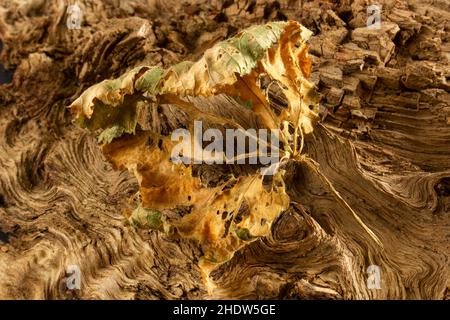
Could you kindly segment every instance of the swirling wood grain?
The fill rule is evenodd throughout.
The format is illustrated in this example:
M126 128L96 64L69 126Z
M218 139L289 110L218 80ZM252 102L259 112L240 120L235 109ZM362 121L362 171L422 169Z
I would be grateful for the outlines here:
M399 299L409 298L449 299L450 285L450 69L450 5L445 0L407 1L383 1L382 29L368 32L365 1L344 1L340 3L292 1L240 1L224 5L218 1L79 1L83 14L81 30L67 30L65 2L1 0L0 7L1 61L5 67L15 69L12 83L0 85L0 299L198 299L202 298ZM212 274L216 287L210 294L205 289L197 263L201 253L195 243L170 237L155 231L137 230L124 224L123 210L139 186L131 173L114 171L102 156L93 137L72 124L66 108L88 86L142 64L168 65L186 58L196 58L205 48L250 24L287 18L297 19L315 32L311 45L313 64L312 77L322 94L323 122L306 141L306 152L319 163L322 171L365 222L382 239L384 250L377 247L334 198L316 175L302 165L289 166L288 192L293 200L289 209L278 218L269 237L250 244ZM64 282L68 265L79 265L82 276L81 290L68 290ZM366 286L368 265L378 265L381 269L381 290L371 290ZM164 124L176 120L154 118L153 124L164 131ZM150 27L144 36L138 32L146 22Z

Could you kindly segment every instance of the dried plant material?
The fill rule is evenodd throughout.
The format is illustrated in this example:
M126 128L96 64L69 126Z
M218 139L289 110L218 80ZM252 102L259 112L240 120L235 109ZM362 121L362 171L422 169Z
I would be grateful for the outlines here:
M316 99L313 86L305 79L309 76L310 62L307 57L306 42L312 33L296 22L275 22L264 25L251 27L232 38L219 43L212 48L207 50L201 59L195 63L186 61L164 70L158 67L137 67L115 80L106 80L88 89L71 105L71 109L81 126L91 130L106 129L116 126L123 127L125 133L134 132L139 112L138 101L143 98L158 98L163 101L174 102L174 97L197 96L210 96L225 93L251 103L253 111L260 116L268 128L279 128L283 120L289 120L295 128L303 128L306 134L312 131L312 124L317 118ZM263 92L257 85L258 77L265 73L273 80L281 83L289 102L289 110L280 116L275 116ZM180 101L176 106L195 115L196 108ZM123 115L117 120L119 114Z
M230 124L239 128L239 124L232 120L202 113L194 104L188 102L184 97L230 95L245 108L251 108L260 118L267 128L279 128L286 120L295 130L294 136L281 137L286 149L297 150L297 132L308 133L312 131L312 123L317 117L316 108L309 108L318 102L312 99L314 88L306 79L309 74L310 64L306 54L306 43L311 33L296 22L278 22L249 28L207 50L198 62L183 62L164 70L157 67L137 67L115 80L106 80L86 90L70 107L80 125L94 131L99 131L99 142L103 144L103 152L115 168L132 170L140 182L141 207L134 211L130 219L141 225L152 225L144 223L153 212L147 214L145 210L156 210L169 217L162 220L157 229L171 230L184 237L198 240L205 254L203 266L220 264L230 259L237 250L250 241L268 235L272 221L289 206L289 198L284 190L283 169L276 173L268 190L263 184L263 176L258 174L236 177L231 176L223 183L214 187L204 187L199 177L193 177L191 167L170 162L170 155L174 144L169 138L138 128L138 118L148 100L172 104L195 119L203 118L213 123ZM276 115L263 91L258 85L259 76L267 74L271 80L280 83L289 102L288 109L280 115ZM179 206L190 207L187 214L178 216L172 212ZM247 212L236 217L245 204ZM288 157L288 151L282 157ZM136 134L130 136L124 133Z
M147 107L155 108L159 105L170 105L183 111L193 120L205 120L210 124L243 128L236 120L204 112L191 101L190 97L226 95L233 97L242 109L251 108L267 129L280 129L283 149L280 155L281 163L291 160L302 161L301 153L304 135L311 133L319 115L314 85L307 80L310 73L311 63L307 55L307 41L312 33L295 21L273 23L249 28L207 50L197 62L182 62L165 70L161 68L141 66L133 69L115 80L106 80L86 90L70 107L80 125L99 133L99 142L103 144L103 152L115 168L132 170L140 183L140 198L137 209L130 214L130 221L135 225L151 227L198 241L204 253L201 264L206 276L216 266L229 260L237 250L249 242L269 234L271 225L275 218L289 206L289 198L286 193L283 178L284 170L277 170L268 188L263 182L264 174L255 173L236 177L230 175L221 183L213 187L203 185L201 179L192 175L192 167L170 161L174 143L169 137L145 129L147 124L138 122ZM277 83L287 100L287 108L277 114L259 82L262 76L266 76L273 83ZM333 188L339 203L344 203L370 235L378 240ZM237 219L238 213L243 210L247 211ZM191 122L188 129L195 135ZM240 156L246 158L250 156L246 153Z
M356 2L281 0L271 1L212 1L208 0L124 1L76 0L82 15L79 27L69 29L70 14L64 1L5 1L0 4L1 48L0 64L12 74L0 88L1 109L0 165L0 299L170 299L450 299L448 230L450 225L450 152L449 43L447 28L450 24L448 1L400 0L382 4L381 29L366 28L368 2ZM206 256L198 242L175 234L170 222L181 220L192 212L191 204L183 204L167 210L143 206L139 183L131 171L113 169L102 152L109 146L145 135L154 160L163 155L153 146L166 145L173 131L182 128L189 130L194 120L203 120L203 129L267 128L260 115L264 115L264 107L247 88L245 99L231 92L208 96L157 96L136 92L137 123L133 134L134 119L89 132L71 124L68 107L84 90L105 79L115 79L138 66L151 66L142 73L154 69L154 77L183 60L199 61L205 50L248 26L286 19L298 20L314 33L309 42L310 82L314 83L320 96L321 121L303 140L300 131L294 144L294 128L288 120L288 101L283 90L289 89L255 69L247 75L270 103L276 117L266 116L267 123L285 119L280 126L290 145L280 144L280 157L287 156L279 166L291 205L272 222L269 235L259 239L244 227L231 230L244 245L226 264L216 264L207 284L216 288L210 293L202 283L199 259ZM266 168L260 165L210 164L182 165L194 179L184 181L189 186L212 189L226 182L252 176ZM332 190L331 186L383 242L384 251L371 240ZM78 266L81 277L81 289L69 290L65 284L73 266ZM236 224L250 212L250 204L245 200L232 220ZM149 73L148 90L155 92L159 85ZM175 192L171 201L188 202L188 196ZM160 186L165 181L157 176L159 165L149 165ZM272 179L264 178L265 192L271 192ZM381 282L368 282L378 269ZM123 106L135 105L126 95ZM155 204L157 190L150 187ZM176 105L191 109L190 115ZM293 156L295 144L299 156ZM238 89L246 88L241 80Z

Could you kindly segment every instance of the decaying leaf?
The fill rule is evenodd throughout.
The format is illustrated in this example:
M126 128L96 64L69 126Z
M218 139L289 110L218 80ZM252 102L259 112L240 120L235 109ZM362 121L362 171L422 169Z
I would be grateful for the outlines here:
M107 129L113 126L120 126L124 128L124 133L133 133L135 128L140 109L138 103L143 98L157 98L161 101L174 102L174 97L199 96L211 96L223 93L236 97L245 102L245 107L251 105L254 112L259 115L268 128L279 128L283 120L291 120L292 126L302 126L307 133L312 131L312 122L317 119L317 110L313 108L318 103L314 99L314 88L306 79L309 74L310 63L306 51L306 42L312 33L296 22L276 22L249 28L207 50L198 62L182 62L165 70L159 67L149 67L143 66L135 68L115 80L106 80L87 89L70 107L81 125L91 130ZM263 91L257 86L258 76L266 74L273 80L282 83L289 102L289 110L279 117L275 116ZM178 107L191 114L197 116L195 106L190 106L186 103L177 103Z
M117 170L128 169L136 174L140 187L140 202L129 218L134 224L174 233L180 236L197 240L202 247L204 258L201 264L205 272L230 259L237 250L246 244L269 233L272 221L289 206L289 198L285 191L283 179L284 170L277 171L269 185L265 185L263 178L258 172L236 175L230 174L218 185L208 186L197 176L193 175L193 166L173 163L170 158L174 143L169 137L153 130L144 117L149 108L158 113L156 108L176 109L187 115L189 120L186 126L191 132L193 120L203 120L213 127L243 128L236 119L203 110L192 98L224 95L228 96L245 110L251 110L267 129L281 129L281 161L290 159L299 160L305 134L312 132L317 116L317 100L314 87L307 79L310 73L310 62L308 58L306 42L312 33L295 21L284 22L276 22L249 28L205 51L203 57L196 62L183 62L166 69L158 67L142 66L135 68L115 80L106 80L86 90L70 107L79 124L97 133L104 154ZM267 77L270 81L278 84L287 99L287 108L277 113L260 84L261 77Z

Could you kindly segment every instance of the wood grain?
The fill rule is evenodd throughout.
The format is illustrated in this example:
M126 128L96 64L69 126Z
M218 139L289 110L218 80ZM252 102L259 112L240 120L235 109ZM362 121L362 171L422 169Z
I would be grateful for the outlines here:
M366 29L366 1L226 1L114 1L78 1L83 13L81 30L67 30L65 1L32 1L0 0L0 34L3 44L0 60L6 68L15 69L12 83L0 85L0 299L202 299L206 298L301 299L450 299L450 66L450 4L444 0L379 1L382 6L382 28ZM250 244L212 274L216 287L210 294L205 290L197 264L201 253L195 243L170 237L159 232L135 229L124 224L123 210L139 186L131 173L114 171L103 157L93 136L73 125L66 107L88 87L104 79L116 77L135 66L148 64L166 66L187 58L195 59L207 48L250 24L293 18L315 32L309 48L313 63L311 79L317 84L321 97L323 121L306 140L306 152L320 164L320 168L363 220L382 239L384 250L376 246L344 209L339 206L327 187L306 166L289 166L288 192L292 200L291 207L276 220L271 236ZM63 285L67 266L75 264L81 268L82 285L80 290L69 290ZM366 268L373 264L381 267L381 290L368 290ZM163 130L165 123L175 123L173 119L158 120L153 124ZM144 37L137 33L145 22L151 26Z

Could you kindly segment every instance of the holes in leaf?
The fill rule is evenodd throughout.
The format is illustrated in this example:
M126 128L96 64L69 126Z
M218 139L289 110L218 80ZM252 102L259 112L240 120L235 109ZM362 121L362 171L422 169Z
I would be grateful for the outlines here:
M231 220L227 220L225 223L224 228L224 232L223 237L226 237L228 234L231 223Z
M263 178L263 186L264 188L267 192L271 192L273 187L273 175L265 175Z
M172 211L178 216L182 218L183 217L186 215L191 213L193 208L193 206L191 205L187 206L181 205L177 205Z
M227 210L226 212L225 210L222 214L222 220L225 220L227 218L228 214Z
M267 87L266 90L267 95L271 106L277 116L279 116L284 109L285 111L288 107L288 100L285 95L283 91L284 90L286 89L283 84L277 81L271 81Z
M237 224L239 224L242 220L250 215L250 209L247 201L244 199L237 213L235 219L234 217L234 222Z

